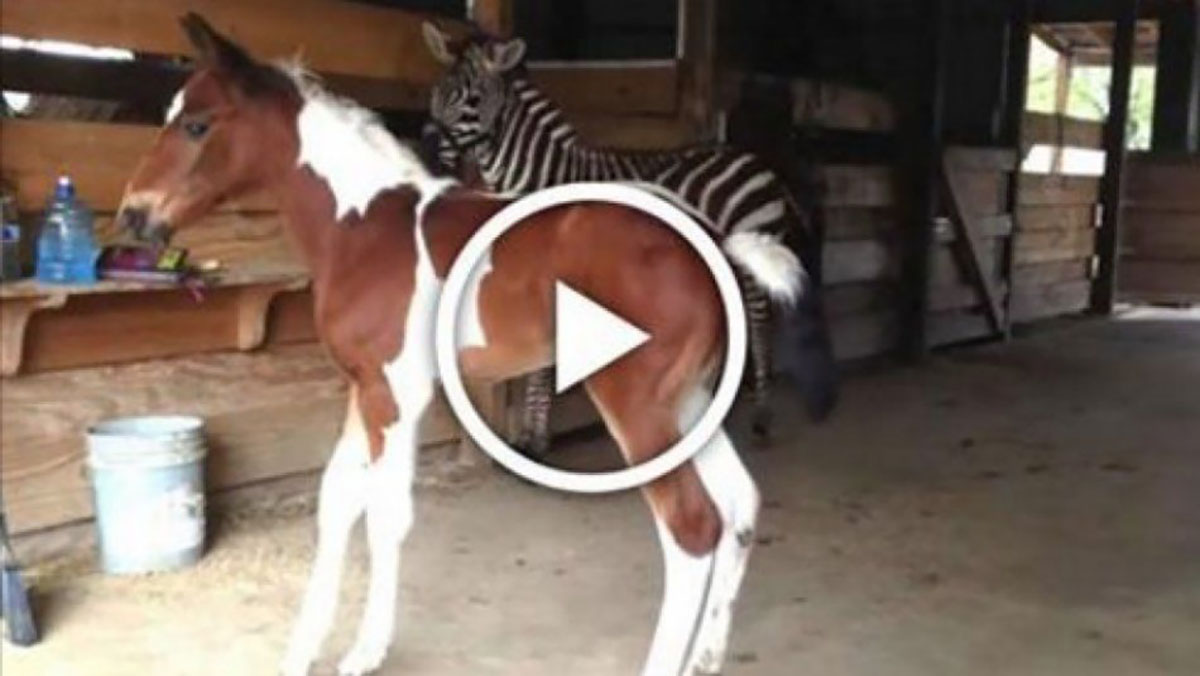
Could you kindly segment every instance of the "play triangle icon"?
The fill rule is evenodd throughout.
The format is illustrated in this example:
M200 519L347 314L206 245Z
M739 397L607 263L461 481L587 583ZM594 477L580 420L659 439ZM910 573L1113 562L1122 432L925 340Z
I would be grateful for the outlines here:
M556 392L560 393L610 364L650 339L650 335L562 282L555 282L555 336Z

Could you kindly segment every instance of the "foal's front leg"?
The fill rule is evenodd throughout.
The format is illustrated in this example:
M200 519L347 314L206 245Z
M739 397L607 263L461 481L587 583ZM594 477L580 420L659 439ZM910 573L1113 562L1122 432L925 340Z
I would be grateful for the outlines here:
M365 606L356 641L338 665L340 676L360 676L378 669L386 657L394 633L401 546L414 521L412 487L415 465L418 422L432 398L432 379L420 374L414 377L389 372L389 384L400 410L400 419L384 431L383 453L372 464L368 471L366 485L366 527L370 556L370 578Z
M351 530L366 506L367 470L369 459L369 444L358 404L357 388L352 388L345 423L331 458L323 473L319 496L318 517L318 547L300 613L295 625L281 668L282 676L305 676L317 656L332 624L337 605L345 553Z

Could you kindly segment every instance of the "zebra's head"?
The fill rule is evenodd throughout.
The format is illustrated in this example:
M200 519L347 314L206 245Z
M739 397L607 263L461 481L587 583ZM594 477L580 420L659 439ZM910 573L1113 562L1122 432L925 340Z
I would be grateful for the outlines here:
M435 141L438 162L457 173L466 153L495 138L501 111L510 92L509 81L511 75L522 71L526 44L520 39L504 40L478 33L457 41L427 21L423 27L424 38L434 57L450 68L432 88L430 104L431 121L425 128L426 141Z

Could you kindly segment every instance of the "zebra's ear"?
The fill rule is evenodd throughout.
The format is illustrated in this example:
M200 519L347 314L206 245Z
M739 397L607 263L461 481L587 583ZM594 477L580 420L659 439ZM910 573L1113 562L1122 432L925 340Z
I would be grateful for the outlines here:
M456 61L449 48L450 36L440 30L437 26L427 21L423 23L422 29L425 41L432 54L437 61L446 65L451 65Z
M506 41L496 41L489 45L487 59L492 69L499 72L509 71L517 67L524 59L526 44L524 40L517 38Z

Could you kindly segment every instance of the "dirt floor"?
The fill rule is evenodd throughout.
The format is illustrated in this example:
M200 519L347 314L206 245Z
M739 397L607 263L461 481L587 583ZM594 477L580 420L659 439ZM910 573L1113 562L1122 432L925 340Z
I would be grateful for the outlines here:
M1040 331L1009 345L957 350L916 369L887 369L849 379L836 420L819 428L783 414L775 446L745 453L766 497L757 549L738 614L728 675L1137 675L1200 674L1200 313L1135 313L1118 322L1076 322ZM421 489L418 496L418 524L405 549L400 633L384 674L616 675L636 673L648 643L659 594L659 559L649 521L636 494L594 499L555 494L495 473L461 489ZM311 503L302 499L289 508L224 522L204 563L184 573L129 579L103 578L87 558L55 562L35 570L47 637L43 645L24 651L3 647L5 676L258 675L273 673L298 602L312 547ZM365 550L359 541L352 551L340 620L317 673L328 674L353 637L365 581Z

